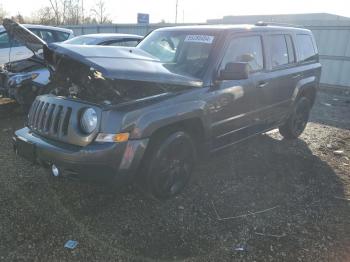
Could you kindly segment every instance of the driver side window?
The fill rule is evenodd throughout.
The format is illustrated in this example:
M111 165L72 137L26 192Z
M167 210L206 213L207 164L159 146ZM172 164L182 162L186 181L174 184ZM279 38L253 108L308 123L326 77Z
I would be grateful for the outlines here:
M227 63L238 62L244 62L248 63L251 72L261 71L264 67L262 45L262 41L260 36L248 36L246 37L241 37L233 38L230 43L227 49L224 57L222 61L220 69L224 69Z

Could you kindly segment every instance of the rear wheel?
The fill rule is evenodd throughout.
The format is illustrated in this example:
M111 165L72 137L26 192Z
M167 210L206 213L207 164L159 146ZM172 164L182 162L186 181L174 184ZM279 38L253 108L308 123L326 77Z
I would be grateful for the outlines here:
M145 176L147 189L148 193L159 199L167 199L175 196L183 190L190 179L193 170L195 165L196 156L196 152L192 137L183 131L177 131L161 135L151 144L151 148L144 162L143 168L146 172Z
M311 106L311 102L308 98L304 97L301 97L296 103L293 112L286 122L281 126L279 127L279 131L284 138L287 139L295 139L299 137L301 135L305 128L307 124L309 117Z

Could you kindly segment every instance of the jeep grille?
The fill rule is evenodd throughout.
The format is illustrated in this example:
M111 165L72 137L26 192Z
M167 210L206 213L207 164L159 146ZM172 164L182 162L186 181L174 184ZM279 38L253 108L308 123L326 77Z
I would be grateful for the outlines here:
M80 131L79 122L80 112L88 107L93 107L98 113L100 110L94 106L86 105L77 101L73 101L66 99L57 97L50 95L36 97L36 99L32 105L28 115L27 125L33 132L42 136L76 145L84 146L91 142L98 131L96 129L92 134L88 135L84 134Z
M31 129L40 133L48 134L53 135L60 137L67 135L67 129L72 109L69 107L65 107L47 102L36 100L33 105L29 113L28 120L28 125Z

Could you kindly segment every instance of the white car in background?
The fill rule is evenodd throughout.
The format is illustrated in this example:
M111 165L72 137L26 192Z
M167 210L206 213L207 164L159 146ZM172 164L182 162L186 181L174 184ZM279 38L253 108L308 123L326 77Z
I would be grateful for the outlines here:
M33 52L26 47L25 45L18 42L9 38L5 28L2 26L0 26L0 65L4 64L11 61L15 61L25 59L33 56ZM23 26L38 36L42 39L47 43L58 42L62 42L74 37L73 31L69 29L62 28L50 26L23 24Z

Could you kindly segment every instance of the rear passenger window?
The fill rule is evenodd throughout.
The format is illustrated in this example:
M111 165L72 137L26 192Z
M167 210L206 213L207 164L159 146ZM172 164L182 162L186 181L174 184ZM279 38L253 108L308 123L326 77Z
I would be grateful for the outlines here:
M296 36L299 52L300 60L303 61L311 61L316 59L316 52L313 43L313 41L310 35L303 34L299 34Z
M41 36L41 37L46 43L50 43L55 42L55 41L52 31L46 30L40 30Z
M271 36L270 37L270 48L272 67L274 68L285 65L289 63L287 44L284 35L273 35Z
M224 57L221 65L221 69L224 69L227 63L234 62L245 62L249 64L251 71L258 71L263 69L264 65L263 61L262 42L260 36L251 36L247 37L234 38L231 42Z
M285 35L286 43L287 43L288 53L288 57L289 63L295 63L296 61L294 47L292 39L293 38L289 35Z
M62 42L68 39L69 37L69 33L57 31L53 31L55 36L56 42Z
M46 42L46 43L50 43L55 42L54 35L53 37L53 32L49 30L38 29L34 28L36 29L28 29L31 31Z

